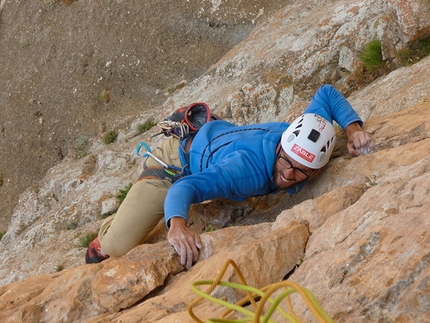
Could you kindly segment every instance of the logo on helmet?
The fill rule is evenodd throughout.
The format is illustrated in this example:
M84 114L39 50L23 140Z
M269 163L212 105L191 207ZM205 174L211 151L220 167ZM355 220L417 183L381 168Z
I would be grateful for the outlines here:
M328 122L324 119L320 120L320 122L318 126L318 130L321 132L323 131L327 123Z
M309 162L311 162L314 160L315 156L315 155L309 152L296 144L295 143L291 149L291 151L300 157L304 159Z

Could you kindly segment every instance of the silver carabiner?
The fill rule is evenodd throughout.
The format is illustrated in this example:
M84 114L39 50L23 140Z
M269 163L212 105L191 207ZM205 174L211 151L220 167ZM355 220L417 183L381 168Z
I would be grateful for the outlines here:
M136 155L139 156L141 148L143 147L146 149L146 153L145 153L141 156L146 157L151 156L154 160L167 169L169 166L164 162L154 155L151 151L150 147L144 142L140 142L142 143L139 143L136 149Z

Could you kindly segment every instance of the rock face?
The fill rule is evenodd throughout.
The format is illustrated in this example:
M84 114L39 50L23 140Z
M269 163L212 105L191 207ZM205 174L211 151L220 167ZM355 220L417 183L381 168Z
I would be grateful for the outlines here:
M190 227L201 234L204 247L195 266L185 271L172 247L165 241L166 231L162 221L143 245L137 247L124 256L94 265L83 265L85 249L77 246L79 238L98 229L101 222L100 215L115 212L119 202L115 197L119 190L138 178L142 160L133 157L136 144L142 140L154 147L162 137L149 138L159 130L154 129L137 137L131 127L121 131L117 143L105 146L93 138L91 154L79 160L67 159L50 170L42 181L22 194L0 247L0 322L193 322L187 311L188 304L197 297L188 287L193 281L214 279L227 258L236 261L249 285L260 288L287 278L309 289L314 294L328 314L337 322L430 322L430 224L428 220L430 204L430 57L416 64L396 70L351 95L349 100L366 121L365 128L377 141L373 154L350 158L345 150L345 137L341 132L331 163L297 197L280 194L250 199L242 203L219 200L193 206L190 213ZM429 29L428 5L421 1L368 1L357 3L353 1L321 1L313 7L306 1L294 3L280 10L198 79L172 95L164 105L164 114L182 103L199 99L216 103L216 111L238 123L288 119L305 105L315 86L329 75L336 75L338 63L348 61L354 66L357 48L373 37L394 40L388 36L394 31L396 41L387 41L384 50L386 57L402 44L423 36ZM220 317L224 309L205 301L196 306L194 312L199 318ZM218 287L213 294L234 304L244 295L234 290ZM293 307L305 322L313 322L311 314L297 298L292 297ZM238 277L230 270L223 279L238 283ZM160 111L150 111L135 122L157 115ZM340 77L336 84L340 89L346 86L346 80Z

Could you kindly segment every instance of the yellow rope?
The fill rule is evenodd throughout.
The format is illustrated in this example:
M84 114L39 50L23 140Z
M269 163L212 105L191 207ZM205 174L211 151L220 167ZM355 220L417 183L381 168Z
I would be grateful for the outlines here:
M213 281L209 289L204 293L196 293L202 296L189 303L188 311L190 315L196 322L201 323L205 323L197 318L192 311L192 307L201 301L215 289L220 283L223 276L229 265L233 266L234 269L238 275L243 285L247 285L246 281L237 265L236 265L232 259L228 259L223 266L220 271L215 281ZM250 301L255 311L257 307L256 303L250 292L247 292ZM203 282L196 282L195 285L201 284Z
M205 323L196 316L193 311L194 307L204 299L227 308L220 318L207 319L206 323L271 323L275 323L271 318L272 314L276 311L282 316L293 323L304 323L295 313L291 304L289 296L294 293L298 293L300 295L315 317L321 323L335 323L323 309L309 290L291 281L283 281L264 287L261 290L247 285L246 281L238 267L232 259L228 259L222 267L214 281L211 280L197 281L191 284L191 290L199 296L188 305L188 313L195 322L201 323ZM217 298L210 295L217 286L224 286L245 291L247 296L236 304L233 304ZM233 267L242 284L227 282L221 280L230 265ZM240 313L246 317L238 319L225 319L227 315L234 311ZM203 292L196 287L200 285L210 285L207 291ZM281 302L285 299L288 313L280 306ZM253 311L243 307L246 303L251 303ZM280 289L284 290L274 298L271 296ZM270 304L264 315L263 313L266 304ZM254 299L260 297L259 303Z

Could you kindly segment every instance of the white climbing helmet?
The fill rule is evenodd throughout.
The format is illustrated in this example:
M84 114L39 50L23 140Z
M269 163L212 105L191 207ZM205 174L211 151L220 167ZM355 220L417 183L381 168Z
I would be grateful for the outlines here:
M288 156L304 166L314 169L318 169L326 165L328 162L335 145L336 136L334 127L327 119L315 114L304 114L293 121L289 127L282 135L281 142L281 146Z

